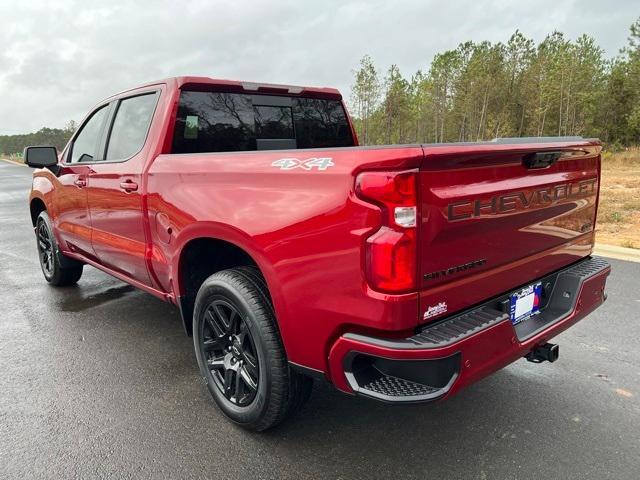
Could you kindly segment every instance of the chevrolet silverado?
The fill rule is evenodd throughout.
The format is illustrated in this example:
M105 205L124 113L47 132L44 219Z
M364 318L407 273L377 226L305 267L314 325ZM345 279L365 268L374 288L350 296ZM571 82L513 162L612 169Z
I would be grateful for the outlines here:
M25 162L35 169L29 203L42 272L49 283L56 286L76 284L88 264L179 307L185 333L192 335L199 371L218 407L234 422L255 431L271 428L299 408L310 395L313 379L326 379L343 392L392 403L429 402L448 398L466 386L523 357L533 362L557 360L559 347L548 341L602 305L609 264L592 255L600 180L600 142L579 137L502 139L473 143L361 147L339 91L328 88L310 88L179 76L119 93L95 105L62 152L46 145L26 148Z

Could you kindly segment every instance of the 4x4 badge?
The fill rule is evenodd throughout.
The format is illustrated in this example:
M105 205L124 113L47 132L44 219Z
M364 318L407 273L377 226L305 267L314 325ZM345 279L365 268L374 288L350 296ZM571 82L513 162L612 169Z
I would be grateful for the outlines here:
M309 171L315 168L321 171L327 170L330 167L335 165L330 157L312 157L304 160L293 158L283 158L272 162L271 166L278 167L282 170L291 170L296 168L300 168Z

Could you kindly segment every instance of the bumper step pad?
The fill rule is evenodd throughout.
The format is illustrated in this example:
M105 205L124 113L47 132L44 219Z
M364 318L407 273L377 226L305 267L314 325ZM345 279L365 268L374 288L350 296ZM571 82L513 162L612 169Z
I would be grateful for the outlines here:
M563 273L573 275L583 279L584 280L594 275L599 273L603 270L610 267L610 265L604 258L600 257L594 256L571 267L564 271Z
M382 376L377 379L367 384L362 386L364 390L389 397L404 397L427 396L436 392L440 389L425 385L392 376Z
M455 342L476 332L508 318L508 315L493 308L485 306L451 318L424 330L417 334L407 340L421 347L428 346L444 346Z
M455 316L433 325L428 326L414 336L404 339L396 340L374 339L356 334L346 333L344 338L363 341L377 345L397 349L418 349L443 347L451 344L509 318L508 314L500 311L490 306L485 305Z
M446 394L458 375L460 364L460 355L456 354L443 358L428 360L397 360L375 357L354 352L349 357L345 366L345 374L353 390L361 395L393 403L421 402L435 400Z

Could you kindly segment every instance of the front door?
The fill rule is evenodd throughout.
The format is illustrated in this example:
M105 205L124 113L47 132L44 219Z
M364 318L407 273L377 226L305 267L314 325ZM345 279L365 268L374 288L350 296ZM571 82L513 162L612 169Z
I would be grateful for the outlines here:
M91 222L89 212L86 186L93 162L99 157L99 150L109 111L109 105L104 105L93 112L80 128L70 144L69 148L63 155L63 161L60 165L57 176L59 183L55 190L56 199L54 204L56 208L54 220L60 241L63 249L83 254L89 258L95 259L91 238Z
M94 164L89 174L87 191L92 228L92 245L99 262L104 266L146 285L151 285L146 258L147 241L145 231L143 205L143 172L146 154L145 142L158 97L157 92L153 91L118 100L114 109L114 113L106 143L106 149L103 161Z

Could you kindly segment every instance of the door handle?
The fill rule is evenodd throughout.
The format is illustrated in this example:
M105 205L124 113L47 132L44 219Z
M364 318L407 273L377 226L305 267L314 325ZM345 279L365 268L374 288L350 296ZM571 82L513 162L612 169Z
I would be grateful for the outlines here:
M120 183L120 188L126 192L137 191L138 187L138 184L130 180L123 182Z
M74 183L77 187L81 188L86 186L86 179L83 178L79 178L75 180Z

